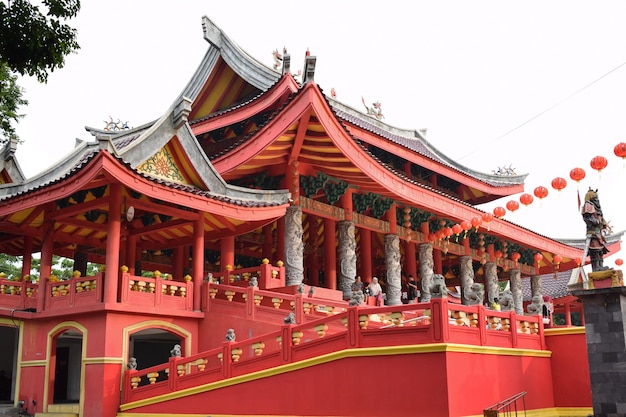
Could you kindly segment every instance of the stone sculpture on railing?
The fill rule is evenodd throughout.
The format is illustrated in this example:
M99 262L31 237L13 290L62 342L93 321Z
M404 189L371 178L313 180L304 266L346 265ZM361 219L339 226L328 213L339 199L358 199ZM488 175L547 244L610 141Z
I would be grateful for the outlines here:
M501 293L499 298L499 302L501 309L501 311L505 311L514 310L514 306L513 295L511 291L507 289Z
M349 306L358 306L362 304L364 302L365 298L363 291L352 291L350 300L349 301Z
M290 313L284 318L284 324L288 325L289 324L296 324L296 320L294 312Z
M173 348L173 349L170 350L171 357L181 357L181 348L180 344L175 344Z
M430 292L431 298L447 298L447 289L444 276L440 274L433 274L433 283L431 287L431 291Z
M542 313L543 301L541 296L537 295L532 297L531 302L532 303L528 304L527 309L528 314L533 315L541 315Z
M464 296L467 305L482 305L484 296L484 291L482 285L478 283L474 283L464 292Z
M236 341L236 336L234 330L235 329L229 328L226 333L225 340L228 342L232 342Z
M129 362L127 364L127 369L130 370L136 370L138 365L135 357L131 357L129 360Z
M252 276L250 279L249 284L249 286L256 287L258 287L258 280L256 276Z

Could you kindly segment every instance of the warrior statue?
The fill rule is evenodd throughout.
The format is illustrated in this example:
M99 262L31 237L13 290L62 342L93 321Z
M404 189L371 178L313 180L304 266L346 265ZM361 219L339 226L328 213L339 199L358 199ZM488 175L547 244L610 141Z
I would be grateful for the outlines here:
M585 250L588 250L590 256L592 269L593 272L609 269L603 265L603 255L609 252L607 251L605 235L611 233L611 228L608 222L604 219L598 196L598 192L590 188L585 196L585 201L581 213L586 226L586 237Z

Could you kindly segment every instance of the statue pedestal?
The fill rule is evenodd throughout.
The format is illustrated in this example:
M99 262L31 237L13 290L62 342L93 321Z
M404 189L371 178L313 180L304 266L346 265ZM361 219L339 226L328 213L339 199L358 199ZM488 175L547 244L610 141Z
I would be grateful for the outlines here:
M588 274L589 284L589 289L595 289L615 287L620 287L624 286L622 270L618 270L610 269L610 270L591 272Z
M626 380L626 322L626 287L616 287L600 288L585 290L575 290L571 293L582 300L584 310L587 347L592 392L593 410L595 416L626 415L626 390L617 388L623 385ZM597 283L604 280L598 280L594 283Z

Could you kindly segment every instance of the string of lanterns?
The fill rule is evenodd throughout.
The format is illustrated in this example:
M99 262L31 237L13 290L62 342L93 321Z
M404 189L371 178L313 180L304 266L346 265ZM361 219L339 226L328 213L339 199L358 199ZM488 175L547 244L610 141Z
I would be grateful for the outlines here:
M533 192L534 196L528 193L523 193L519 198L519 204L517 200L509 200L504 207L498 206L493 209L493 215L498 219L502 218L506 215L507 211L514 212L518 210L521 204L528 206L533 203L535 197L541 201L548 196L549 192L548 188L541 186L537 186ZM595 156L590 161L590 166L600 174L602 170L606 168L608 164L608 160L603 156ZM576 182L578 187L580 182L586 177L586 173L583 168L577 167L571 170L569 174L570 179ZM567 180L562 177L556 177L551 182L551 187L558 192L566 188L567 184ZM626 161L626 143L622 142L614 146L614 154L618 157Z

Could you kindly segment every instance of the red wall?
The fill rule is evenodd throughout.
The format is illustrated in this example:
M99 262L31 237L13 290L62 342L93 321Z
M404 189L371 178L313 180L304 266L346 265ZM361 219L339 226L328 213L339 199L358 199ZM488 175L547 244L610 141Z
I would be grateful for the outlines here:
M586 339L584 328L563 328L563 329L546 330L546 340L547 348L552 351L552 372L554 380L554 395L556 407L593 407Z
M484 409L520 391L528 391L526 398L526 409L554 408L550 375L550 358L544 357L447 352L368 356L345 358L230 386L200 393L191 397L182 397L167 403L158 403L127 411L142 413L176 413L183 409L186 413L209 414L275 415L350 416L448 416L481 415ZM368 350L370 355L378 350Z

